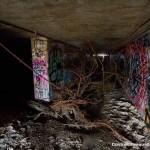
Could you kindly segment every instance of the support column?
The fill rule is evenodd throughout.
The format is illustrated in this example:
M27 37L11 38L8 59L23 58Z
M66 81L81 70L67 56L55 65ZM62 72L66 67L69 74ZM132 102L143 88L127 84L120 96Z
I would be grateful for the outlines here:
M34 72L33 72L34 90L34 95L35 99L38 99L46 101L50 101L50 95L49 84L48 65L48 40L46 38L42 37L31 38L32 50L32 63Z

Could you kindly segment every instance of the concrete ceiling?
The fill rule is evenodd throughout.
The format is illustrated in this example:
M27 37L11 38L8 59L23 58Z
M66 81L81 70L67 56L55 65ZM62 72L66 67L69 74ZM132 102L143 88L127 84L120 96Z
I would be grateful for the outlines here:
M111 48L119 46L122 42L126 40L130 35L140 27L150 18L150 0L0 0L0 20L14 25L20 27L39 33L48 37L68 43L78 47L85 48L89 47L87 40L88 40L92 43L94 48L98 50L108 50ZM35 35L24 31L4 25L5 24L0 24L0 29L1 35L7 33L7 36L14 36L16 35L22 37L32 37ZM143 29L149 28L149 23L148 25Z

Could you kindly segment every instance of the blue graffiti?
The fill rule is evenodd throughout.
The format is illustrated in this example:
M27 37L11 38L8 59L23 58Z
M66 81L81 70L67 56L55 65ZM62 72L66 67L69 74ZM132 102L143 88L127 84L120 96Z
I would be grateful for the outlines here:
M134 58L131 59L131 65L130 76L131 76L129 80L129 84L131 85L131 96L133 96L133 97L137 95L141 82L141 78L142 78L140 73L139 70L141 69L141 65L140 58L138 54L136 54Z
M50 51L49 63L50 67L49 65L49 75L51 82L56 83L60 83L58 82L63 81L63 73L64 75L63 71L64 73L63 66L63 58L62 49L56 46L53 46L51 52Z

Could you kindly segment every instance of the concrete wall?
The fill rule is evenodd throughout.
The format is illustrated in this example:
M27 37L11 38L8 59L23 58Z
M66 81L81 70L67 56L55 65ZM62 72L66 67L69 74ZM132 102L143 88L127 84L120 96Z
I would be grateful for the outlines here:
M70 82L72 84L75 79L74 73L70 70L74 70L75 66L79 65L80 61L82 57L81 51L79 51L79 49L74 48L64 44L49 41L48 39L42 37L32 38L32 55L34 74L34 89L35 99L39 99L47 101L49 101L56 98L58 94L56 94L57 92L57 88L56 88L50 84L50 82L55 85L63 89L65 85L66 86L69 86Z
M132 102L136 107L138 110L140 114L143 119L145 118L145 109L146 109L150 110L150 102L149 96L148 94L150 89L148 86L148 73L149 75L148 69L148 65L149 65L148 61L149 37L148 32L132 42L121 50L117 55L117 60L118 70L120 73L122 75L127 77L127 82L125 83L124 81L126 80L120 80L120 82L122 86L130 98Z

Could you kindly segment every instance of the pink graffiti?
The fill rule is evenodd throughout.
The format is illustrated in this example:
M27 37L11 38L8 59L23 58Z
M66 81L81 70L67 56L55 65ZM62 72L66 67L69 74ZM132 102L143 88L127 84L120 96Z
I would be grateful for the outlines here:
M39 55L35 54L31 56L33 56L33 63L32 63L34 71L35 71L33 75L34 75L34 86L35 98L40 99L50 98L49 97L49 89L48 74L48 66L47 68L48 60L45 58L47 58L46 56L42 56L42 57Z
M139 38L135 43L135 41L133 42L123 49L124 54L128 61L132 61L132 58L134 61L134 59L137 55L138 54L140 64L135 64L141 69L137 69L137 72L130 74L130 75L134 80L135 75L138 74L140 75L140 83L137 87L137 90L135 95L132 94L130 90L126 93L128 93L128 95L132 101L132 102L136 107L142 118L144 119L145 115L145 109L148 108L148 91L146 83L147 83L148 69L148 53L147 49L142 42L142 38ZM130 89L133 88L131 87L124 87L123 85L124 89ZM130 68L130 72L132 70L133 68ZM140 65L141 67L141 68L139 67ZM131 84L130 86L132 86Z

